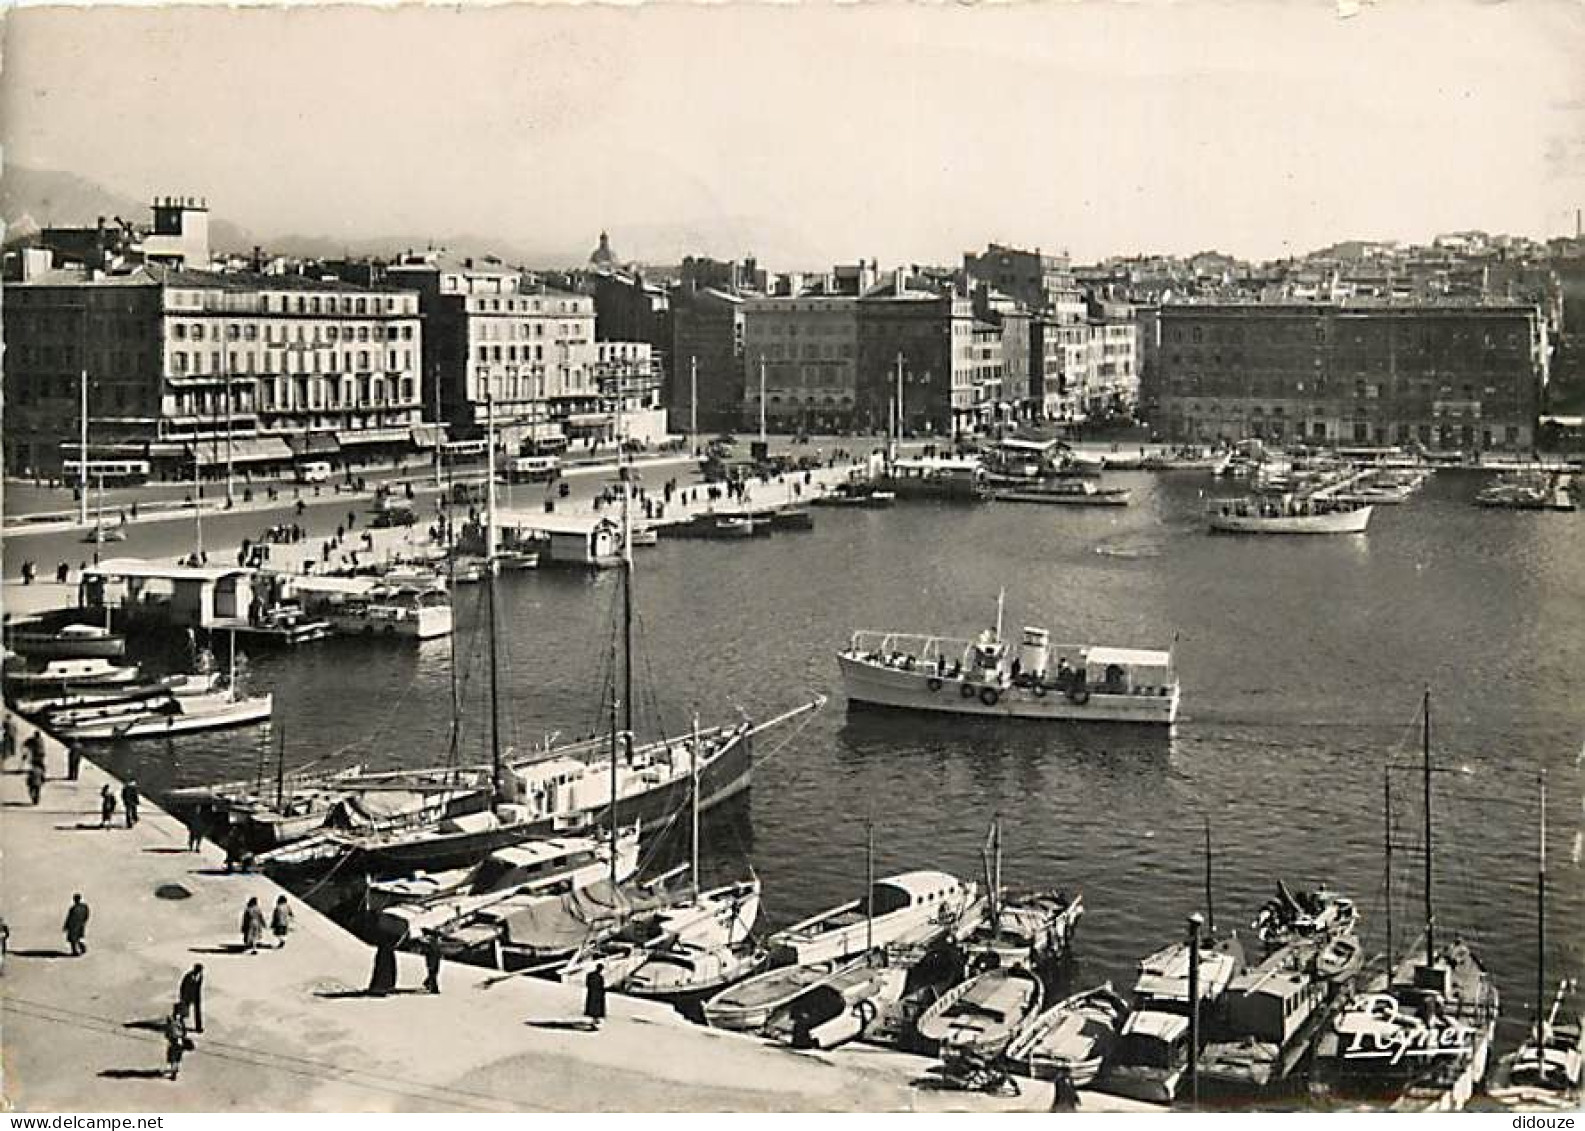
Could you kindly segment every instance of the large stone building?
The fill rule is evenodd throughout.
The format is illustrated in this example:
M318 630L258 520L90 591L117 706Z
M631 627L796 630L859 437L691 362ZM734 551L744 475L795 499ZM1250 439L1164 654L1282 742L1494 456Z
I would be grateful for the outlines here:
M64 461L77 455L82 378L88 379L90 458L147 460L155 477L187 478L195 468L214 476L227 464L237 470L280 468L305 455L352 465L433 443L433 434L421 425L420 370L422 339L416 293L297 276L181 271L149 265L121 275L47 268L6 286L5 461L8 473L61 475Z
M744 345L744 428L756 427L760 409L761 369L764 375L765 415L769 427L781 429L844 430L853 427L856 404L859 339L859 298L855 295L828 292L821 285L794 296L748 298L743 305Z
M1253 437L1324 444L1397 445L1416 443L1428 448L1523 450L1533 445L1540 394L1547 379L1550 353L1547 324L1535 306L1490 304L1353 306L1326 303L1167 305L1160 308L1150 399L1156 405L1154 427L1168 439L1199 441Z
M426 403L434 407L456 437L478 437L485 429L491 400L499 442L507 447L561 433L563 422L597 394L594 298L544 288L523 273L494 260L457 259L434 252L402 256L386 270L390 281L419 292L426 327L424 369Z
M690 431L695 418L700 430L732 430L740 426L744 400L744 298L736 293L706 287L699 289L678 289L672 300L672 349L668 373L670 424L672 432Z
M855 426L878 431L887 427L897 395L899 364L902 378L902 417L905 429L916 434L951 435L969 430L988 418L995 391L977 383L995 363L999 375L1000 359L984 356L992 350L987 341L977 339L972 299L949 290L940 293L915 286L902 271L870 292L859 302L859 363L856 377Z
M1039 248L1032 251L991 243L983 253L965 253L963 270L967 286L984 285L1011 297L1031 311L1056 311L1059 307L1070 308L1076 304L1082 315L1082 298L1072 276L1068 257L1044 254Z

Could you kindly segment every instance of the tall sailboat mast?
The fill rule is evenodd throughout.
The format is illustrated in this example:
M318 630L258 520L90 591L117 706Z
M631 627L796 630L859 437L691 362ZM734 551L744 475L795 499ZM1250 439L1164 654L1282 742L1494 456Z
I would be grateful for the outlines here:
M88 379L87 368L80 370L80 431L78 451L79 459L79 523L86 526L87 520L89 486L88 455L89 410Z
M700 807L698 763L700 737L699 732L698 714L694 714L690 741L691 813L691 876L694 898L697 902L700 890L700 840L699 833Z
M1545 930L1546 850L1546 773L1544 768L1538 772L1540 813L1538 851L1537 919L1537 975L1535 1017L1535 1038L1538 1049L1544 1048L1546 1019Z
M1426 948L1426 962L1429 966L1434 960L1434 914L1432 888L1433 876L1432 868L1433 850L1432 825L1432 778L1430 732L1430 692L1427 686L1423 698L1423 738L1424 854L1424 905Z
M487 396L487 474L485 528L485 562L490 672L490 723L492 782L497 802L502 799L503 788L499 718L496 581L495 480L495 442L493 393Z
M622 391L619 384L615 408L618 473L622 485L621 536L621 580L623 615L622 636L622 688L619 702L613 701L610 759L610 817L609 842L610 874L613 885L618 881L618 757L621 750L631 763L633 744L633 725L632 632L633 614L632 591L633 569L630 515L631 484L628 466L623 462L622 407Z

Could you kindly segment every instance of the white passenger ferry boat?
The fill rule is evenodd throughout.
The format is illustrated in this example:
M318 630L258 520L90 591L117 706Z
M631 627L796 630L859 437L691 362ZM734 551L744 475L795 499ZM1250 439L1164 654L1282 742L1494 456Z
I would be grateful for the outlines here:
M1002 639L999 612L997 628L968 639L878 631L857 631L837 657L849 701L944 713L1016 718L1170 725L1177 717L1181 691L1170 650L1149 650L1096 645L1052 644L1045 628L1025 627L1016 650Z
M1273 499L1254 498L1225 500L1213 506L1208 515L1210 531L1224 533L1298 535L1328 535L1366 533L1374 506L1335 498L1281 496Z

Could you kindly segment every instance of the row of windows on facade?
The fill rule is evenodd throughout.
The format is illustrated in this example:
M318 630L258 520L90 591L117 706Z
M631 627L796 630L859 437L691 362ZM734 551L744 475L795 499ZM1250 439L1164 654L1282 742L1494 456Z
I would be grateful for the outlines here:
M554 302L536 298L486 298L474 296L467 299L466 308L469 312L555 314L592 316L594 312L593 299L574 299Z
M177 310L258 310L267 313L325 314L378 314L415 313L417 309L417 294L360 296L340 295L291 295L245 291L233 292L200 290L196 291L173 291L169 293L167 308Z
M225 357L225 371L234 374L368 372L379 361L380 353L361 350L344 352L266 353L257 355L251 351L241 353L231 352ZM203 375L205 371L205 355L201 352L173 351L170 356L170 372L179 375ZM388 351L385 356L387 371L412 369L412 350ZM221 375L223 359L220 350L209 353L209 374Z
M1526 338L1517 328L1502 334L1456 326L1433 327L1404 322L1367 328L1355 327L1351 333L1329 332L1326 324L1306 322L1262 324L1258 332L1250 335L1252 342L1287 343L1312 341L1316 344L1347 343L1360 346L1382 345L1391 342L1401 345L1419 344L1424 350L1440 346L1465 346L1478 341L1488 350L1503 342L1510 348L1523 346ZM1171 326L1164 331L1164 339L1171 342L1221 342L1240 343L1245 341L1245 329L1240 326L1194 326Z
M416 404L416 383L410 378L388 382L378 379L330 381L299 378L291 381L265 381L251 389L239 389L233 394L231 408L232 414L329 408L352 409L371 407L401 407ZM211 391L178 393L170 399L175 415L218 417L226 412L225 396Z
M1511 445L1523 442L1525 430L1517 424L1478 428L1471 424L1398 423L1391 426L1358 421L1332 426L1325 422L1286 421L1281 419L1263 419L1235 416L1206 419L1190 416L1168 418L1168 433L1174 437L1191 436L1207 438L1221 434L1279 439L1290 434L1296 437L1309 437L1316 440L1351 440L1357 443L1406 444L1415 439L1428 446L1438 442L1448 444L1456 440L1467 446L1474 445L1478 433L1484 447L1499 443Z
M470 336L475 340L523 340L546 337L546 321L515 321L482 319L470 322L469 327ZM573 344L586 344L593 339L592 323L581 325L577 324L559 323L553 326L552 336L557 342Z
M1310 399L1328 396L1349 396L1350 390L1354 399L1375 399L1385 397L1452 395L1456 386L1432 378L1400 379L1390 385L1355 380L1351 387L1343 381L1331 382L1324 377L1318 377L1312 381L1291 382L1278 379L1252 379L1244 383L1240 391L1249 396L1274 396L1307 394ZM1228 391L1228 383L1224 380L1206 380L1198 376L1169 377L1165 387L1175 393L1186 395L1197 394L1207 389ZM1487 397L1528 391L1514 386L1483 385L1478 386ZM1460 386L1465 400L1473 399L1477 385L1465 382Z
M1248 367L1295 372L1320 370L1327 364L1345 370L1367 370L1383 373L1407 369L1414 370L1435 369L1482 370L1504 369L1513 373L1528 374L1531 366L1529 357L1518 363L1494 353L1473 353L1453 354L1418 362L1399 356L1372 354L1354 357L1335 355L1328 357L1310 353L1273 356L1267 351L1248 358L1241 350L1230 353L1192 351L1182 354L1174 352L1162 356L1173 366L1219 365L1237 369Z
M383 324L351 326L338 326L334 324L297 325L290 327L284 324L265 323L263 340L268 344L289 342L310 343L345 341L415 340L415 328L411 323L387 326ZM221 337L220 327L215 327L207 331L203 323L174 322L172 326L172 337L176 340L204 341L206 337L218 341ZM236 324L225 326L225 339L232 341L258 341L258 323Z

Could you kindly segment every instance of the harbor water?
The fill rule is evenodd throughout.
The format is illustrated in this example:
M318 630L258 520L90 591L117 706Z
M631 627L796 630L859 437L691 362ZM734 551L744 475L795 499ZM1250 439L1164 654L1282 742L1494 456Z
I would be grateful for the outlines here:
M1210 536L1202 512L1218 486L1206 475L1115 475L1135 496L1127 509L905 504L890 510L820 510L815 530L739 542L665 541L637 556L635 698L639 737L777 713L821 692L831 697L824 710L759 739L751 797L705 822L708 878L758 873L771 926L859 894L865 872L865 821L873 821L876 873L931 866L977 877L987 823L1002 817L1007 883L1084 891L1075 980L1131 982L1135 960L1182 934L1185 915L1205 908L1205 828L1210 832L1212 909L1217 928L1244 930L1279 878L1296 887L1328 883L1360 902L1373 949L1385 945L1384 765L1394 792L1393 930L1400 953L1421 927L1420 860L1403 846L1422 837L1419 721L1422 689L1431 688L1437 929L1478 941L1504 995L1503 1046L1513 1044L1534 997L1537 770L1547 769L1549 797L1549 979L1582 973L1585 897L1580 868L1585 710L1585 523L1574 516L1481 510L1469 503L1481 480L1444 472L1404 505L1378 508L1367 536L1325 538ZM1026 624L1050 627L1054 641L1174 647L1183 686L1183 716L1171 732L913 715L846 706L833 655L854 628L970 635L990 625L1004 587L1008 633ZM221 778L272 777L281 740L287 765L395 767L444 761L451 715L453 646L335 641L249 659L249 687L275 693L277 727L110 749L108 767L152 791ZM611 650L619 627L617 574L546 570L502 576L499 586L501 729L517 749L603 731L609 717ZM457 592L464 757L488 759L487 672L479 586Z

